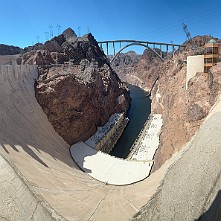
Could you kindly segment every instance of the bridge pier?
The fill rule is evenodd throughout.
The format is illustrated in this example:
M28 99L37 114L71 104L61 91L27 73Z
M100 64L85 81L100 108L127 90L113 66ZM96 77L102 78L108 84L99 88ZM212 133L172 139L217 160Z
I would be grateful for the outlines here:
M108 42L106 42L106 47L107 55L108 57Z
M114 55L115 57L115 45L113 41L113 45Z
M174 57L174 53L175 49L174 48L174 44L172 47L172 53Z
M168 50L169 46L167 44L166 46L166 54L168 54Z

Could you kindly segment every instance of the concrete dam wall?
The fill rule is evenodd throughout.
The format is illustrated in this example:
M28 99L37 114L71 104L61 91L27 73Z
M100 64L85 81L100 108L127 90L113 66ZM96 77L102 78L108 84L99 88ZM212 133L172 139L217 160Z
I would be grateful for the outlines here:
M7 173L13 173L15 178L7 183L1 194L3 194L0 201L0 219L20 221L27 220L49 220L53 219L58 220L127 220L131 219L146 201L150 193L143 191L149 181L145 180L134 185L115 187L117 186L107 185L94 179L80 170L75 164L70 155L69 150L69 146L54 130L35 98L34 84L38 74L36 66L0 66L0 114L1 118L0 137L0 154L7 160ZM10 187L16 179L20 189L17 195L11 193ZM33 211L32 206L36 212L41 210L39 219L29 214L38 213ZM9 197L12 197L11 207L7 207L9 211L5 210ZM30 212L25 217L23 211L27 211L31 204ZM152 191L157 187L150 182L150 188ZM26 204L22 195L28 198L29 205ZM2 169L1 177L7 177ZM18 172L21 179L17 178Z
M192 142L182 151L178 155L173 157L147 179L132 185L122 186L107 185L94 179L82 171L76 166L69 153L69 146L54 130L35 98L34 84L38 74L36 66L0 66L0 119L1 123L0 132L0 180L1 184L0 191L0 220L20 221L29 220L111 220L120 221L132 219L137 212L136 220L186 220L193 220L199 218L202 213L208 214L220 188L220 159L221 133L220 122L221 102L219 102Z

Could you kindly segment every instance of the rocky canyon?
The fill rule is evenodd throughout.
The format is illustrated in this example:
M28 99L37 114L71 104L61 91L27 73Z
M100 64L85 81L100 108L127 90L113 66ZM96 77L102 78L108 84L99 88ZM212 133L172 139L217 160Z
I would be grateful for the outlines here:
M189 80L187 90L186 87L187 56L192 55L203 54L204 46L212 37L210 36L198 36L192 39L195 46L193 51L190 41L184 42L185 48L177 50L173 56L169 55L165 57L165 62L161 62L156 56L146 49L141 57L133 52L126 53L121 55L121 61L116 60L113 65L114 68L122 80L137 85L145 90L149 90L153 87L151 95L152 103L151 114L157 113L162 114L164 123L160 137L160 145L155 156L155 162L152 171L153 172L159 168L168 159L176 152L180 150L194 135L200 126L214 104L221 90L221 68L217 65L211 68L209 73L197 73L194 77Z

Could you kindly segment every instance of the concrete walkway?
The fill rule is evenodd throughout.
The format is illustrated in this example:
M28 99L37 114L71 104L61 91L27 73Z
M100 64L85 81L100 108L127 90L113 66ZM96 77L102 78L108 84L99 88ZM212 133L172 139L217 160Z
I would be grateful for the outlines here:
M192 141L187 144L180 152L180 156L169 169L160 187L152 199L143 207L142 211L138 213L135 220L151 221L153 220L166 221L170 220L177 221L191 221L195 220L206 221L221 221L221 148L221 101L219 96L219 100L214 108L209 115Z
M74 160L81 169L94 178L98 180L107 184L119 185L123 185L130 184L140 181L144 179L149 175L153 162L141 162L135 161L125 160L111 156L100 151L95 150L83 142L79 142L71 146L70 150Z

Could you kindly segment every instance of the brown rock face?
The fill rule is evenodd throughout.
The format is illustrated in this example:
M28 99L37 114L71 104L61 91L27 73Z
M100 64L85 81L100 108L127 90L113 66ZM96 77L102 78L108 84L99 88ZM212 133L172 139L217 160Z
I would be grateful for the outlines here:
M35 64L39 65L39 78L36 87L36 98L51 122L56 131L70 144L85 140L95 133L98 126L104 125L112 114L118 112L127 112L130 102L128 90L111 68L107 61L106 57L98 46L96 41L91 34L86 35L81 38L77 38L70 29L56 38L63 39L59 44L56 39L52 39L52 42L46 42L46 45L42 45L42 49L32 50L26 53L23 57L23 63ZM51 51L51 45L59 45L60 49L56 51L56 47ZM50 50L46 50L48 47Z
M153 172L157 169L174 153L180 150L192 137L194 135L214 104L221 89L221 68L217 66L212 67L209 73L197 73L188 83L188 90L185 89L186 71L186 63L183 62L188 54L192 54L187 46L187 50L177 53L174 58L166 61L160 65L159 79L153 91L152 96L153 100L152 103L152 113L162 113L164 122L160 139L160 146L155 155L155 165L154 163ZM201 44L205 39L208 40L205 36L200 39L199 35L197 39ZM161 97L157 103L156 94L160 94ZM196 48L198 51L202 49Z
M115 59L112 65L114 69L119 76L122 80L134 85L135 85L147 90L151 90L152 87L159 75L159 71L157 71L159 68L159 64L163 62L154 54L148 50L146 49L143 54L142 56L138 55L134 52L129 52L125 54L121 54L116 60Z
M0 44L0 55L13 55L20 54L23 50L24 49L15 46Z
M69 66L66 70L65 67L57 67L49 69L45 81L39 81L36 92L36 96L39 103L57 132L70 144L76 143L81 140L85 140L95 133L98 126L104 125L112 114L116 112L126 112L129 106L129 100L127 88L122 84L116 75L107 64L99 68L93 63L81 64L85 61L83 61L78 68ZM118 98L122 93L125 98L123 103L118 103ZM51 76L52 81L48 76Z

